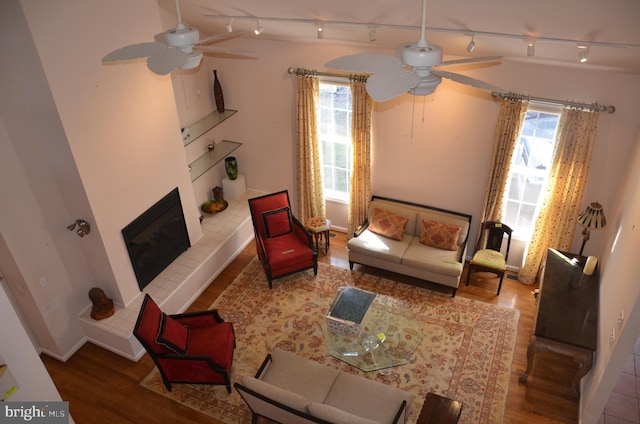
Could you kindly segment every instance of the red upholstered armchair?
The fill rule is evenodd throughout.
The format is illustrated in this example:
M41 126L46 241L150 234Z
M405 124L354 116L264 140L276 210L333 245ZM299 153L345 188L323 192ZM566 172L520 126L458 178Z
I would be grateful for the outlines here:
M291 212L288 190L274 193L254 198L248 200L254 228L255 240L258 257L262 264L271 289L273 279L302 270L313 268L315 276L317 273L317 252L314 247L310 233Z
M146 293L133 333L153 359L161 375L167 390L172 391L172 383L223 384L231 394L230 379L229 375L232 364L235 340L232 324L224 321L216 310L170 315L164 314L150 296Z

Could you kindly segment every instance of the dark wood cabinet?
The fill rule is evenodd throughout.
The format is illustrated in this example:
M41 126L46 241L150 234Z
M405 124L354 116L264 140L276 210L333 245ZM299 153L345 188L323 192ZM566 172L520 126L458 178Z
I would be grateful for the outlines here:
M591 275L587 275L582 272L588 258L575 254L549 249L541 282L536 324L527 353L527 369L520 375L520 382L525 383L532 368L535 355L540 352L551 351L572 357L578 366L572 382L572 393L574 397L579 398L579 384L581 379L591 368L597 344L598 312L599 304L599 284L598 269Z

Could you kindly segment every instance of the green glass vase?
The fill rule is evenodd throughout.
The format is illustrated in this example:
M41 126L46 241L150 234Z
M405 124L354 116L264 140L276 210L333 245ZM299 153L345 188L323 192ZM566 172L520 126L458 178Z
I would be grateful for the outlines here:
M238 168L237 161L235 157L229 157L225 158L225 170L227 175L230 180L236 180L238 176Z

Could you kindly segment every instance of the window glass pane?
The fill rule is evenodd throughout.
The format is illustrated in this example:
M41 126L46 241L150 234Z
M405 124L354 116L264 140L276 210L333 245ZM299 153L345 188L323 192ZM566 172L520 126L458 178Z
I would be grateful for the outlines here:
M318 121L321 143L321 162L323 166L323 185L326 197L348 201L349 197L351 170L351 131L352 105L351 90L348 85L330 84L321 81L319 86L321 101L321 106L318 111Z
M510 169L510 174L506 190L505 202L503 206L503 220L514 229L516 233L526 237L531 234L547 182L552 160L553 150L560 114L530 109L526 114L522 129Z

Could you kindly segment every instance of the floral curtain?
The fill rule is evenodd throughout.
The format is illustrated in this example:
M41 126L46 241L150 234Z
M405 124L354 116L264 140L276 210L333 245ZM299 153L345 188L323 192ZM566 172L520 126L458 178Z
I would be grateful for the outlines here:
M596 135L599 113L573 109L565 109L561 115L547 189L535 227L532 238L527 249L525 262L519 273L519 281L529 284L533 284L545 259L548 247L568 251L572 243L590 164L593 143Z
M352 76L350 82L352 97L352 132L353 148L352 171L347 233L350 238L355 230L364 220L367 214L367 210L371 195L371 117L373 105L373 100L365 90L366 76Z
M326 216L326 212L322 181L322 171L316 119L316 110L319 105L319 84L317 76L312 72L301 72L297 74L296 83L297 142L297 165L298 217L303 223L313 216Z
M492 158L483 207L479 223L486 221L500 221L502 217L502 207L512 160L527 109L529 103L519 99L503 98L500 102L500 109L494 137Z

